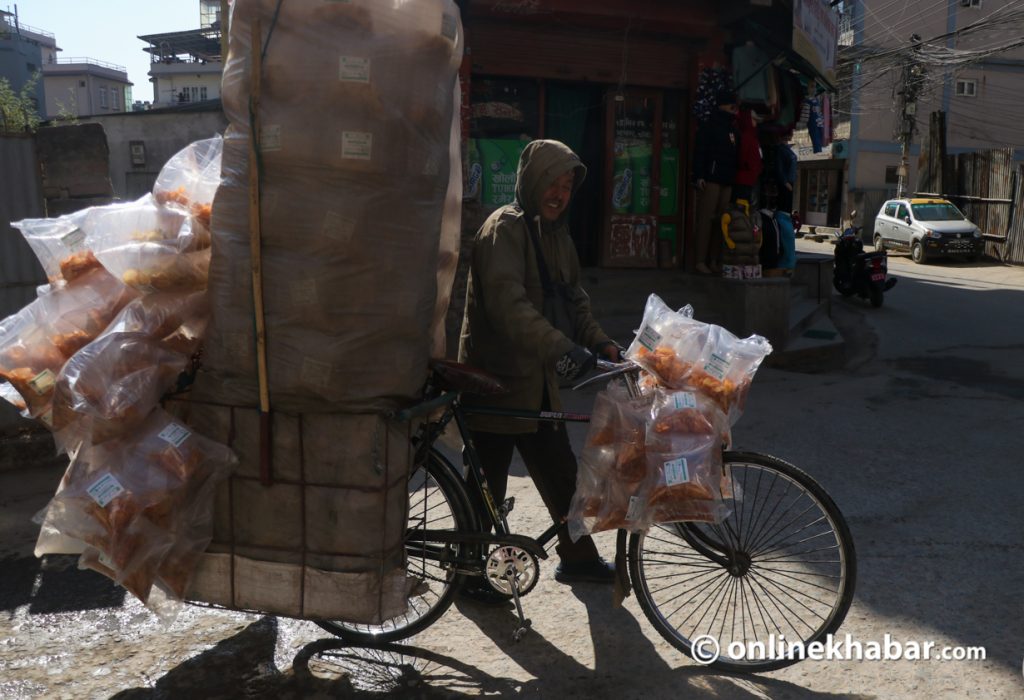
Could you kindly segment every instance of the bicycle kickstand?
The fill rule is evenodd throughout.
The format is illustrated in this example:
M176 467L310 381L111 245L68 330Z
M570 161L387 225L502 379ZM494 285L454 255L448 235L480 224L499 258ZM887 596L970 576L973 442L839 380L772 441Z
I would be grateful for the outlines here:
M521 604L518 588L513 567L507 567L504 577L509 584L519 619L519 625L513 633L513 641L518 642L528 632L532 625L531 620L526 618Z

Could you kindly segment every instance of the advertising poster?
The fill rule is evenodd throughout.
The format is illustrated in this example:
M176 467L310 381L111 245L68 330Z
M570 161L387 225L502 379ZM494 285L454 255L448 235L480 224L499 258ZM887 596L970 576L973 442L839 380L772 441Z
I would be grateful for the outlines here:
M482 204L486 207L496 208L512 202L515 196L516 172L520 155L528 142L520 140L502 139L477 139L476 152L479 162L479 183ZM472 179L473 162L470 166Z

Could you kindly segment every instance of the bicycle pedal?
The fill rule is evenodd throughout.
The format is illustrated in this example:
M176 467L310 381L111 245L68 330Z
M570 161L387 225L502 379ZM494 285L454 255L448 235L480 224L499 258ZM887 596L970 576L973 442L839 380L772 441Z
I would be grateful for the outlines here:
M500 509L500 513L502 516L506 516L513 511L515 504L515 497L507 497L503 503Z
M513 634L513 641L518 643L522 639L531 628L532 627L532 623L530 619L525 619L520 627L515 630Z

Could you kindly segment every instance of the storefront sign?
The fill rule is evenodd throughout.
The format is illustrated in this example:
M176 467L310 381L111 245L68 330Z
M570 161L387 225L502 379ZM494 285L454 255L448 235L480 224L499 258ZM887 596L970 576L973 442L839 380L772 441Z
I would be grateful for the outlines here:
M826 0L793 0L793 50L811 64L830 84L834 84L836 79L835 72L838 38L838 15L829 5Z
M486 207L495 208L513 202L515 195L516 173L520 156L526 145L526 141L505 139L477 139L475 153L480 162L477 171L478 182L468 183L472 189L478 184L481 192L481 203ZM474 163L470 162L471 179L472 181ZM473 159L473 152L471 148L471 162Z

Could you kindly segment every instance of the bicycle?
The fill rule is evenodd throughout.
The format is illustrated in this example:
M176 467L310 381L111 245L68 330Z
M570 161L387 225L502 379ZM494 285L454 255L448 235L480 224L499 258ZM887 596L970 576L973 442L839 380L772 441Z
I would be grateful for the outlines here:
M848 526L832 499L809 475L781 459L759 453L724 451L723 461L739 499L734 500L732 513L720 524L685 522L665 524L640 533L616 532L616 569L623 596L632 588L647 619L668 642L699 662L721 671L766 672L797 663L801 655L778 646L820 641L840 627L851 604L856 578L856 554ZM523 611L522 600L538 584L540 560L547 558L545 547L567 523L554 523L536 538L510 532L507 517L514 507L514 497L495 505L465 422L468 415L495 415L528 420L589 422L588 414L546 411L522 411L462 405L461 393L494 394L501 388L495 378L456 362L434 362L423 402L396 415L405 421L427 416L414 438L415 456L410 481L409 527L406 538L407 572L421 581L404 614L375 626L318 620L319 626L347 641L375 645L404 639L426 629L450 607L467 577L480 576L514 602L519 622L512 636L517 642L531 626ZM435 443L453 420L464 441L465 476L436 448ZM695 644L705 635L713 635L723 652L742 642L745 655L709 660ZM635 379L636 366L601 363L607 377L622 374Z

